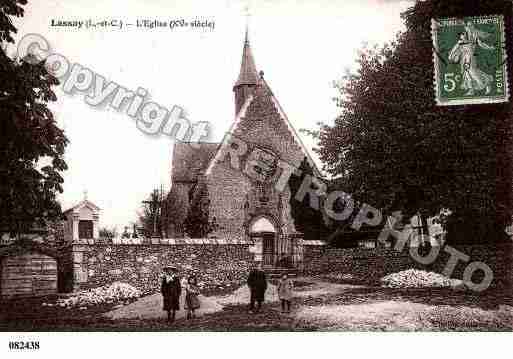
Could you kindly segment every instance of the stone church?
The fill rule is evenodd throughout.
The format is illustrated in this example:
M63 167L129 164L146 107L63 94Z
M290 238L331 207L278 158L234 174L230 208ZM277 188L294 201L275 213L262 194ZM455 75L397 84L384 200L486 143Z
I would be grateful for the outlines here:
M262 261L263 265L269 267L280 265L299 267L302 260L302 234L297 232L290 211L290 189L286 183L283 188L277 188L276 179L282 171L277 162L286 163L293 167L298 168L305 157L317 174L318 170L269 86L265 80L262 71L258 73L246 30L240 72L233 87L235 108L235 118L229 131L221 143L203 143L193 146L188 143L176 143L173 150L172 167L172 190L175 195L175 201L188 208L193 200L199 195L207 209L209 221L215 224L207 238L212 238L252 242L256 261ZM253 168L260 176L250 176L244 163L264 163L268 165L260 167L257 165ZM185 236L183 226L177 226L172 234L176 237ZM233 159L232 151L239 151L240 163Z

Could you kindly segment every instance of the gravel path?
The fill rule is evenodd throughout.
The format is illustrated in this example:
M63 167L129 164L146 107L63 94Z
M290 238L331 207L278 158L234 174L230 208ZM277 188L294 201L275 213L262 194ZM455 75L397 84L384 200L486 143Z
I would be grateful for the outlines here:
M479 308L473 308L464 306L432 305L402 301L380 301L380 302L344 305L305 306L300 308L295 315L295 320L303 324L322 328L327 331L417 331L476 330L513 330L513 307L507 306L501 306L495 310L486 310Z
M296 319L307 323L314 324L323 328L323 330L351 330L355 331L378 330L388 330L411 331L423 329L428 330L419 320L419 313L428 310L430 306L423 304L406 302L390 301L382 302L346 305L330 305L306 307L300 308L296 314Z
M116 320L119 319L163 319L167 318L167 312L162 310L163 305L162 296L159 292L142 298L133 303L113 310L103 315L108 318ZM200 296L199 298L201 306L196 312L197 317L198 316L223 310L223 306L218 303L213 297L208 297ZM180 309L176 314L176 320L186 316L186 312L183 307L185 300L185 295L182 295L180 302Z
M302 284L295 289L292 314L280 314L276 285L270 284L267 291L264 309L259 315L248 314L245 306L249 301L249 288L244 286L227 295L222 296L200 297L201 307L197 312L198 319L194 321L179 321L174 330L311 330L374 331L417 331L462 330L513 330L513 307L508 305L491 305L483 298L474 298L468 294L458 293L448 290L421 289L409 290L349 285L324 282L314 278L301 278ZM126 322L132 320L145 320L146 325L158 326L165 322L166 314L162 309L162 296L158 293L140 299L134 303L112 310L104 315L108 318L114 320L111 325L140 325ZM183 309L177 313L177 319L186 317ZM184 295L180 301L183 306Z
M121 319L150 319L167 318L167 313L162 310L162 297L160 293L156 293L142 298L131 304L117 308L105 314L106 317L114 320ZM249 303L250 293L248 286L242 286L231 294L226 296L216 296L208 297L200 296L201 308L195 312L199 316L220 311L227 305L236 305ZM322 295L343 293L343 290L354 286L321 282L316 281L308 278L302 278L303 281L312 281L311 285L300 288L294 292L296 297L316 297ZM273 284L269 284L265 299L266 303L278 301L277 287ZM185 300L185 296L183 293L180 300L181 310L177 312L177 319L182 318L186 316L186 312L183 308L183 304Z
M513 331L513 297L510 292L494 292L483 295L440 288L403 289L328 283L318 278L298 278L291 313L281 313L274 286L270 286L263 309L259 314L249 314L246 304L250 300L248 287L242 287L228 295L212 297L201 297L202 307L196 320L184 320L184 310L178 312L178 321L171 325L165 320L160 293L144 297L128 305L116 307L111 304L104 304L83 309L42 306L42 302L54 301L58 298L38 298L0 303L0 331L138 331L142 330L163 331L310 331L315 330L370 331Z

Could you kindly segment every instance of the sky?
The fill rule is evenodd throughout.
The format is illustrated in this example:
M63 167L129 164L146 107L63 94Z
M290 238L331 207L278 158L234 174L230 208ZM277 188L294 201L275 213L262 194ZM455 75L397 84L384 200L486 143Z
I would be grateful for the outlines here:
M336 95L331 82L341 78L347 68L354 69L357 52L364 43L379 44L391 40L403 27L399 14L412 5L411 1L376 0L258 1L213 0L209 1L171 0L29 0L24 17L13 22L18 29L17 40L30 33L40 34L47 39L53 51L130 90L141 87L149 91L149 99L170 109L175 105L184 108L191 122L208 121L210 126L209 142L219 142L235 118L232 88L239 71L246 23L249 22L250 40L257 68L265 72L265 77L295 129L316 129L318 121L331 123L338 113L332 98ZM154 188L162 186L169 190L173 139L165 135L151 136L140 131L131 117L106 106L98 108L87 105L81 92L70 95L64 92L61 85L55 90L59 101L50 105L59 124L70 141L65 156L69 169L64 172L64 192L58 197L64 210L83 200L85 190L89 199L101 208L100 226L116 227L120 230L135 221L142 202ZM121 20L125 23L133 23L137 20L206 20L214 22L214 28L196 29L82 29L51 26L52 21L95 20ZM303 133L299 135L311 153L315 143Z

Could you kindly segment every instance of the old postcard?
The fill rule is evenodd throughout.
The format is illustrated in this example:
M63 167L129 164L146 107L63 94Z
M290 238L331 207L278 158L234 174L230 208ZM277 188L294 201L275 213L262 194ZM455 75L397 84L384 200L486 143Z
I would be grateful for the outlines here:
M336 332L329 345L346 340L342 332L511 332L513 328L513 110L509 94L512 79L513 3L507 0L327 1L48 0L0 0L0 317L1 345L9 357L20 351L39 355L111 355L124 356L173 355L212 356L214 349L235 345L246 355L328 356L344 347L344 355L361 355L360 347L380 355L388 343L367 345L377 334L331 346L312 342L320 336L281 336L277 332ZM256 349L261 338L254 332L273 332L263 351ZM478 354L470 345L447 344L451 348ZM223 332L216 339L196 332ZM252 332L237 340L233 332ZM179 339L184 332L191 334L189 342ZM136 340L125 332L141 332ZM103 332L122 332L118 337Z

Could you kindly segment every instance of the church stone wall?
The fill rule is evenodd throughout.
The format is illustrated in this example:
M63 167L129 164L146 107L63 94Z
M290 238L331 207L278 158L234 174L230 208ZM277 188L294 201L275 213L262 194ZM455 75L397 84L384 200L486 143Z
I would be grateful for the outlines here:
M226 237L238 239L245 239L245 233L244 229L245 215L244 205L246 200L246 194L250 191L251 185L248 180L242 172L229 168L223 165L218 165L213 168L212 174L207 178L207 184L210 203L209 204L209 216L211 220L215 217L218 229L210 235L221 238Z
M282 119L269 94L259 94L252 102L248 108L245 117L241 121L234 134L238 138L249 144L253 144L256 146L264 149L269 148L282 160L298 168L305 155L300 147L294 140L294 138L284 119Z
M253 217L261 215L268 215L275 219L278 231L292 232L294 227L289 205L290 194L285 191L281 194L273 188L273 183L268 183L258 186L257 182L243 173L246 161L251 152L258 148L272 153L280 160L298 168L304 157L304 152L294 140L293 135L284 120L280 116L273 102L269 93L265 93L261 90L249 106L244 118L240 122L233 135L247 144L248 149L246 154L240 157L241 163L240 169L232 169L230 165L230 155L226 155L224 161L215 165L207 179L210 202L210 218L215 216L220 228L213 235L219 237L245 238L248 223ZM260 192L269 197L268 202L260 202ZM278 168L278 174L282 171Z

